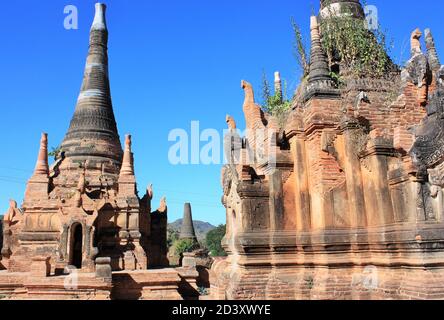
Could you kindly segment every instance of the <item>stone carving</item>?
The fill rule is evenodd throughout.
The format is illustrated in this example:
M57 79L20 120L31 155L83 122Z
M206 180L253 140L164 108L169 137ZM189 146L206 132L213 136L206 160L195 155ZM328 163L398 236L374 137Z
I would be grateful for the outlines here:
M86 184L85 171L83 171L80 176L77 187L77 190L75 198L75 203L77 208L83 207L82 206L82 195L84 195L86 191Z
M98 278L105 279L111 281L112 277L111 259L108 257L98 257L100 258L96 258L95 263L96 261L96 277Z
M427 56L423 54L421 48L419 40L422 34L417 28L412 34L412 57L407 63L407 67L403 70L402 77L405 82L410 82L414 84L418 87L418 95L417 100L420 106L425 107L427 103L428 99L428 91L432 76Z
M234 119L234 118L229 115L226 116L226 121L228 125L228 128L231 130L235 130L236 128L236 123Z
M166 213L167 211L167 206L166 197L162 197L160 203L159 208L157 210L158 213Z
M442 88L438 88L432 95L429 103L427 107L427 116L420 125L416 127L414 131L416 138L414 145L411 152L415 165L423 170L428 168L432 168L436 165L444 161L444 116L443 112L444 104L444 91Z
M14 200L10 200L9 204L9 208L7 212L5 214L3 219L4 223L7 223L8 225L12 225L18 222L19 221L22 214L20 210L17 206L17 202Z
M422 36L422 32L417 28L412 32L410 40L411 48L411 52L412 56L414 56L418 54L422 54L422 52L420 40Z
M430 29L425 29L425 37L426 45L428 56L428 58L431 69L435 72L440 69L441 65L432 34Z
M437 74L438 84L442 86L444 85L444 66L441 66L441 67Z
M259 128L264 127L263 118L263 112L259 106L255 102L254 91L252 85L246 81L242 80L241 83L241 87L245 93L245 97L243 107L244 114L246 119L247 129L253 130Z
M436 168L430 169L428 170L429 178L430 183L435 186L440 186L438 187L444 188L444 162L442 162L442 163L435 167Z

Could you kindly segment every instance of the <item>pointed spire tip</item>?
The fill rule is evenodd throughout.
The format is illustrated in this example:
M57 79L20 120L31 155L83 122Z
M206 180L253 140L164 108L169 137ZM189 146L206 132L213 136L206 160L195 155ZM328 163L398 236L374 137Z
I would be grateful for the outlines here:
M101 3L96 3L95 6L95 15L93 23L91 29L94 30L107 30L105 15L107 6L105 4Z

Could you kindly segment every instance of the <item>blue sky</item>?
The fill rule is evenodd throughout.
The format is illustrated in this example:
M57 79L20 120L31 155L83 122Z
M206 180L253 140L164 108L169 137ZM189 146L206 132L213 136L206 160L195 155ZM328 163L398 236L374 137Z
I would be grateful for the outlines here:
M182 217L184 202L192 202L194 218L217 224L225 222L225 211L221 203L220 165L171 166L168 160L168 151L173 143L167 141L170 130L180 128L190 131L191 121L200 121L200 129L213 128L221 131L226 128L225 115L230 114L237 120L239 128L245 126L242 111L243 94L239 81L244 78L253 84L259 97L263 69L267 72L271 82L273 72L279 70L288 83L289 90L294 90L300 77L298 67L292 53L292 34L290 18L294 17L306 36L309 32L309 17L312 10L318 10L318 0L254 0L194 1L108 0L107 20L110 33L109 49L111 86L115 113L121 138L127 133L132 133L136 174L141 192L149 182L154 183L155 207L163 194L168 197L170 221ZM0 132L2 139L0 163L0 212L6 212L10 197L22 202L26 182L34 168L41 132L49 132L49 146L59 146L68 127L80 88L88 45L88 35L94 12L94 0L50 0L40 1L22 0L18 1L2 1L0 5ZM367 3L378 6L380 22L396 42L391 54L398 63L409 57L409 33L417 27L432 28L440 55L444 52L444 36L441 32L444 1L424 0L420 3L412 0L396 1L371 0ZM63 23L65 16L63 10L66 5L76 5L79 11L79 30L64 30Z

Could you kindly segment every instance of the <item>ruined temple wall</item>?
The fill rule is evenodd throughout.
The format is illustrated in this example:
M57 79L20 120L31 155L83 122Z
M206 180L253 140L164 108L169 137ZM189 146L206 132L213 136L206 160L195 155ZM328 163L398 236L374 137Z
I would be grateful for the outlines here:
M396 207L396 215L400 216L403 209L400 200L396 199L397 193L386 181L392 167L397 166L404 170L409 164L409 157L400 160L396 155L382 154L369 154L358 161L360 151L364 151L369 147L368 142L383 139L386 143L381 147L389 149L395 147L402 150L405 156L413 143L413 135L410 129L421 122L425 115L425 111L418 103L418 87L409 83L404 86L402 95L397 96L393 88L380 89L385 92L378 92L367 84L371 90L367 92L368 102L357 102L353 99L339 101L322 99L310 100L304 111L305 134L302 143L300 138L292 137L291 148L294 159L294 172L291 176L294 186L290 187L290 182L286 181L284 199L286 215L290 209L295 211L298 230L334 227L356 227L370 225L381 225L395 221L393 207ZM342 133L338 132L342 110L347 110L350 115L357 118L361 125L367 127L371 134L355 133ZM412 195L415 187L407 178L402 193ZM359 90L349 92L348 96L354 97L359 95ZM310 211L310 223L303 221ZM407 221L411 220L411 214L407 214ZM300 204L309 201L309 205ZM306 194L304 189L309 189Z
M419 88L415 85L408 82L403 84L403 88L399 89L401 79L394 81L400 83L389 83L379 80L369 80L361 86L357 86L344 94L344 99L343 104L346 108L349 115L356 118L371 131L376 130L386 137L389 138L401 139L405 147L406 138L411 128L419 124L426 114L425 109L418 103ZM365 92L369 101L359 101L357 98L361 92Z
M151 215L151 235L149 248L148 253L148 261L149 267L164 267L169 265L169 262L167 258L168 249L167 246L167 224L168 218L166 213L155 213Z
M289 267L274 268L270 267L253 268L237 273L235 278L226 284L226 291L217 286L223 284L219 283L212 287L212 293L220 295L216 298L222 299L224 297L230 300L353 300L425 300L444 299L443 289L444 269L440 268L432 269L397 267L363 267L359 266L351 267L340 267L336 268L322 267L293 266Z

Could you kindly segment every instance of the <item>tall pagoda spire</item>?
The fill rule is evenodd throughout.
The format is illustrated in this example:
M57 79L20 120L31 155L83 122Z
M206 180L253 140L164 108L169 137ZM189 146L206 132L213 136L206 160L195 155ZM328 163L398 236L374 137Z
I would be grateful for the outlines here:
M327 57L322 48L319 27L318 20L317 16L311 16L310 22L311 46L310 55L309 78L309 82L312 82L320 80L331 80L329 67Z
M98 2L95 7L96 9L94 20L90 32L90 37L89 50L84 73L83 81L74 114L69 128L61 147L67 158L71 158L75 161L82 162L86 160L91 160L99 162L111 162L118 168L120 167L122 155L122 148L120 144L116 123L113 111L108 74L108 56L107 51L108 33L105 16L106 6Z
M310 60L308 79L308 83L305 95L303 100L307 101L313 97L333 97L339 95L335 84L330 75L330 70L327 57L322 47L321 42L318 18L317 16L312 16L310 20L311 39Z
M181 230L180 235L180 239L190 239L196 241L197 241L192 217L191 204L189 203L185 203L184 208L184 213Z

